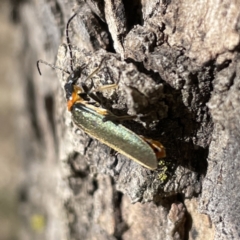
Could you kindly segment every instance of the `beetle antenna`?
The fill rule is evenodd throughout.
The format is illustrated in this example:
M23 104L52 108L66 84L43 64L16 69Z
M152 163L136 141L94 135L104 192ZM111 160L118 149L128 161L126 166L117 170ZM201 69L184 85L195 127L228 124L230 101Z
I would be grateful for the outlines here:
M73 59L72 48L69 36L69 26L72 20L79 12L78 10L68 21L66 27L66 35L67 45L69 50L70 58L70 63L71 71L73 71Z
M80 9L72 16L71 17L68 21L66 27L66 35L67 45L69 50L70 58L70 63L71 71L73 72L74 68L73 70L73 59L72 48L69 36L69 26L73 18L79 13ZM42 60L38 60L37 63L37 68L40 75L42 75L40 70L39 63L42 63L49 66L54 69L58 69L63 71L64 72L68 74L70 74L70 72L59 67L52 64L50 64Z
M70 72L63 69L52 64L50 64L42 60L38 60L37 63L37 68L40 75L42 75L40 70L39 63L42 63L49 66L54 69L58 69L68 74L70 74Z

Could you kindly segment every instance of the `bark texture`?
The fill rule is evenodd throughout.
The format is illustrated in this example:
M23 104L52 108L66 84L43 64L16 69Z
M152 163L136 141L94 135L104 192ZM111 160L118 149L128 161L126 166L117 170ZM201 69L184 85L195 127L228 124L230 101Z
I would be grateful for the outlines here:
M21 140L20 147L26 168L20 191L21 200L20 209L25 220L21 229L21 238L26 239L206 239L238 239L240 234L239 224L240 210L239 200L240 196L239 190L240 100L239 96L240 82L240 20L239 1L164 1L152 0L148 1L98 0L76 1L50 0L26 1L12 1L12 19L19 30L18 62L21 85L25 97L21 107L19 134ZM69 74L57 69L57 75L47 66L41 65L42 77L39 76L34 64L39 58L71 72L70 60L74 68L83 64L87 64L78 82L84 81L99 65L105 57L101 70L93 76L94 88L107 84L118 83L118 88L100 93L101 104L117 115L137 115L137 120L122 123L127 127L138 134L158 140L166 147L167 158L160 161L158 171L150 171L121 155L113 155L110 148L89 137L72 123L71 115L67 110L63 87ZM70 24L69 31L73 56L72 60L67 49L65 30L68 19L78 10L77 15ZM86 81L85 85L90 85L92 81Z

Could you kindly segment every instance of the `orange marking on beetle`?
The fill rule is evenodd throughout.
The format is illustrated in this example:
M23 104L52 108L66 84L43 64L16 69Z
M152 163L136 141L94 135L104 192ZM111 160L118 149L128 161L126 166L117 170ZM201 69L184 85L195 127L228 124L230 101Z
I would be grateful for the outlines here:
M165 158L166 157L166 153L165 148L160 142L152 139L146 138L142 136L140 136L142 139L146 141L153 150L155 152L157 159Z
M68 111L71 111L73 105L77 102L82 102L83 100L79 95L82 91L83 90L79 87L75 85L74 86L74 92L73 90L72 95L70 99L68 100L67 105Z

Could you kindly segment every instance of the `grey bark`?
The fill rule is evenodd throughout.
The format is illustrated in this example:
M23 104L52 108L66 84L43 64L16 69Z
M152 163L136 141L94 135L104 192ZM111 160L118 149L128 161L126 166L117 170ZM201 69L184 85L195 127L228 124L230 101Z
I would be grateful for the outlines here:
M24 109L27 113L21 119L27 127L18 129L22 140L21 148L25 161L25 175L22 185L20 210L26 222L20 236L25 239L211 239L238 239L240 232L238 221L240 213L239 204L239 116L240 111L239 88L239 46L240 38L239 34L240 22L239 1L214 1L198 2L174 1L114 1L110 0L100 1L42 1L13 1L13 18L20 29L21 40L18 62L22 76L22 85L26 92ZM85 79L99 64L102 58L106 58L103 69L93 77L95 87L105 84L118 83L118 89L105 92L100 95L102 105L117 115L138 115L137 120L123 123L134 132L160 141L165 146L167 153L166 159L162 160L157 171L150 171L121 155L110 155L110 148L95 140L89 143L90 137L71 123L71 114L67 112L63 86L69 75L57 69L57 75L47 66L40 65L43 77L39 77L34 64L38 58L70 71L70 61L65 36L65 27L67 21L75 11L80 11L70 26L70 36L73 52L73 63L74 67L87 63L87 68L82 72L81 81ZM199 208L199 212L193 210L192 205Z

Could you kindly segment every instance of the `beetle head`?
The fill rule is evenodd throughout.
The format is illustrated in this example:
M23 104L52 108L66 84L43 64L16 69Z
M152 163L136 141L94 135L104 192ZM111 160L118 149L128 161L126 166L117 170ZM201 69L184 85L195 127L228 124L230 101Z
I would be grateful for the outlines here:
M71 72L64 87L66 95L66 99L69 100L71 99L72 95L75 90L74 86L79 78L80 78L81 73L82 69L82 67L78 67L73 71Z

